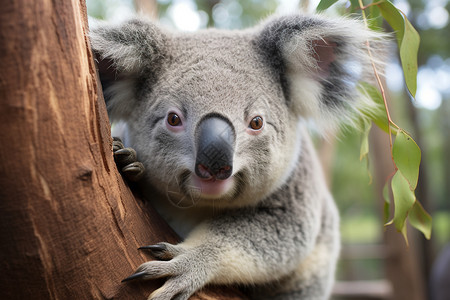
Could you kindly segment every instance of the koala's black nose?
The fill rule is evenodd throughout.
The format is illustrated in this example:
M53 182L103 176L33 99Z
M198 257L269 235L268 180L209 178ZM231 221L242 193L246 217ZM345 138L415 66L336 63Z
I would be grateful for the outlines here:
M217 114L211 114L201 120L196 130L197 155L196 156L195 172L198 177L205 179L218 179L223 180L229 178L232 173L233 159L235 139L235 131L230 121L226 118Z

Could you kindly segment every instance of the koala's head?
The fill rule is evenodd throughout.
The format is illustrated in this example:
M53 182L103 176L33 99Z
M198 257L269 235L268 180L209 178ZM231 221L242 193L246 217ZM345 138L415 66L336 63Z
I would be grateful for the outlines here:
M124 119L129 127L131 146L137 150L139 159L146 166L149 183L161 192L183 199L187 194L193 197L198 205L231 206L248 205L260 200L286 182L297 161L301 147L299 124L301 120L313 118L322 127L331 126L349 117L361 108L357 87L358 81L366 79L371 70L371 64L367 54L366 41L371 39L372 47L379 41L377 35L364 29L359 22L346 19L331 19L315 16L292 15L269 20L254 29L239 31L206 30L193 33L171 33L148 21L134 20L118 25L100 26L91 33L92 44L97 59L110 117L114 120Z

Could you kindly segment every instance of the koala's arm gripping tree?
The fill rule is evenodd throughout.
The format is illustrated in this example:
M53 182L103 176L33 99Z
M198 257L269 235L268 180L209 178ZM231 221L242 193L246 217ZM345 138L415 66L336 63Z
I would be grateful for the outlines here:
M119 282L148 258L136 248L147 242L164 240L175 242L177 238L156 214L145 209L133 196L122 180L116 168L112 155L109 123L101 93L96 80L96 72L86 35L87 25L84 1L4 1L0 16L0 91L1 143L4 149L0 153L0 259L1 263L0 282L0 299L143 299L161 283L151 283L127 285ZM232 291L204 291L198 299L243 299Z

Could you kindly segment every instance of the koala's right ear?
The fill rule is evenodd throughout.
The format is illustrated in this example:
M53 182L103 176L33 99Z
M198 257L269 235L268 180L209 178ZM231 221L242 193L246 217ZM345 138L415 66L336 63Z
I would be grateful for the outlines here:
M256 41L257 48L279 77L287 99L287 103L294 113L305 118L314 120L321 130L344 123L355 124L354 120L369 110L373 111L380 108L366 94L360 82L374 82L372 62L380 66L386 61L387 47L389 43L386 35L366 29L361 21L344 18L332 18L319 15L306 15L295 14L269 19L263 26ZM373 56L369 55L367 46L369 41Z
M141 84L146 84L150 85L156 81L164 58L166 55L166 45L167 37L154 23L140 19L134 19L117 25L105 24L100 24L90 31L90 37L92 48L95 56L107 106L111 119L126 119L134 105L133 101L136 101L137 93Z

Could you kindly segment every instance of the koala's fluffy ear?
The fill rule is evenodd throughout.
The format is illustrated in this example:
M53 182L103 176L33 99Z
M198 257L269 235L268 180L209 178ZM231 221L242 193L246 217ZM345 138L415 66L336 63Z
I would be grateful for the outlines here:
M367 49L367 41L369 41L372 51L379 59L374 63L379 64L380 58L387 51L380 51L385 45L385 35L365 29L361 21L342 18L329 18L318 16L291 15L273 19L264 24L258 36L257 41L258 48L280 78L289 105L296 113L307 118L313 118L319 125L327 127L333 126L342 121L353 121L355 113L374 105L367 98L360 94L357 87L360 81L373 81L373 69Z
M166 45L167 37L156 25L148 21L138 19L134 19L123 23L114 25L108 24L99 24L92 29L90 33L91 44L97 63L105 98L110 116L114 119L119 119L126 118L134 104L132 101L136 101L137 93L139 90L139 85L146 84L150 86L156 80L166 53Z

